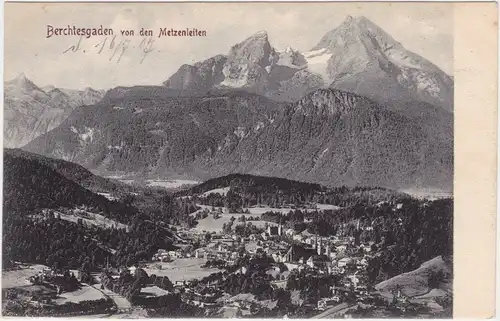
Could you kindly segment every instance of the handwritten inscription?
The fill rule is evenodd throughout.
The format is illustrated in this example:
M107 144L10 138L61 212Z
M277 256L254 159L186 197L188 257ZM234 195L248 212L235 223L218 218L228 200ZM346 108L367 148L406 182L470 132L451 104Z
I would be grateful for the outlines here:
M78 52L85 53L93 53L101 55L107 55L109 62L114 61L119 64L120 62L127 51L132 50L139 53L139 62L142 63L149 53L153 52L155 49L154 47L155 41L152 36L150 37L143 37L139 40L137 39L133 40L129 38L114 36L110 37L106 37L90 45L85 42L89 42L83 36L79 38L77 42L63 51L63 54L74 53Z

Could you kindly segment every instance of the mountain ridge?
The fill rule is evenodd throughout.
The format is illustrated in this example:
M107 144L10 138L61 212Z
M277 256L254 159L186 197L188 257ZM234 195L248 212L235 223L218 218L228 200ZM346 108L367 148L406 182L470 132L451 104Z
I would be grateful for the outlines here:
M363 96L333 89L319 89L294 103L282 104L257 95L229 91L227 95L188 97L163 97L161 89L154 88L158 98L144 100L144 94L135 93L130 96L121 89L120 98L104 99L97 105L80 108L60 126L24 147L30 151L75 162L97 171L113 172L117 171L150 173L156 175L182 175L188 173L203 180L236 172L289 178L328 185L356 185L401 188L429 187L448 188L452 185L453 159L452 114L436 107L438 117L429 119L418 113L408 113L405 106L389 108ZM424 105L421 109L426 112L433 109ZM216 129L211 124L223 125ZM149 90L141 87L133 90Z
M57 88L53 86L46 86L42 89L28 79L24 73L22 73L14 79L4 83L4 145L7 147L19 147L27 143L42 134L56 127L77 107L81 105L93 104L100 100L104 93L88 88L82 91Z
M365 17L347 17L338 27L326 33L311 50L302 53L289 47L284 50L276 50L269 41L267 32L261 30L232 47L227 55L219 55L192 65L185 64L162 84L169 88L195 92L206 91L212 88L241 88L274 99L284 101L296 101L306 94L320 88L327 87L348 91L368 97L382 104L392 102L395 98L405 102L420 101L441 107L448 111L453 112L453 79L434 64L420 56L407 50L398 42L378 26ZM212 63L217 56L219 60L217 64Z

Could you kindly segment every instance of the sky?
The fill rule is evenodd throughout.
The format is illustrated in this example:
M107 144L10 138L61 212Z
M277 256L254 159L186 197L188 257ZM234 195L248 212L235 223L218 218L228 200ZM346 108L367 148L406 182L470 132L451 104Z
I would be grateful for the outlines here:
M53 85L57 87L79 89L87 87L106 89L121 86L161 84L183 64L192 64L219 54L227 54L232 46L261 30L267 31L271 45L279 50L289 46L304 52L315 46L324 34L340 25L349 16L364 16L379 26L409 50L422 56L438 66L449 75L453 75L453 3L380 3L332 2L326 3L96 3L5 3L4 70L5 80L10 80L23 73L39 86ZM78 36L53 36L47 39L47 24L57 28L72 26L79 28L112 28L116 37L112 45L112 37L98 36L82 39ZM160 28L191 29L206 30L206 37L158 37ZM152 42L139 34L141 28L153 30ZM127 37L120 34L123 29L134 30L136 35ZM145 56L144 48L149 49Z

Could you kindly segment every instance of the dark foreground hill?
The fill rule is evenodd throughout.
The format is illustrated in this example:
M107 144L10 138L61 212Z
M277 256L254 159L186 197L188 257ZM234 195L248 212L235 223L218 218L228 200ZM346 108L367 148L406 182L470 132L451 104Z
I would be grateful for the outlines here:
M87 178L92 174L77 165L57 160L50 160L45 157L16 150L4 149L4 180L3 209L6 216L18 213L27 213L32 214L38 210L46 208L73 208L77 206L86 206L89 210L93 210L114 216L120 215L125 217L134 213L134 209L118 202L110 201L105 197L95 193L79 184L76 179L69 174L68 168L75 168L84 173L88 173ZM88 179L81 182L91 184ZM64 171L67 175L60 174ZM59 170L64 167L62 171Z
M12 157L15 157L21 159L34 161L50 168L57 172L59 174L83 187L92 191L95 193L102 192L104 193L116 191L131 191L134 189L129 185L116 180L104 178L94 174L82 166L74 163L55 158L51 158L41 155L24 151L20 149L4 149L4 153Z
M381 202L394 202L398 200L409 199L409 195L389 189L377 187L357 187L351 188L344 186L331 188L318 184L296 181L282 178L244 174L232 174L225 176L211 179L200 184L174 194L174 197L191 196L196 203L213 206L222 206L231 207L235 210L240 210L245 207L260 206L270 206L276 208L284 207L302 208L306 206L313 206L318 203L338 206L371 205Z

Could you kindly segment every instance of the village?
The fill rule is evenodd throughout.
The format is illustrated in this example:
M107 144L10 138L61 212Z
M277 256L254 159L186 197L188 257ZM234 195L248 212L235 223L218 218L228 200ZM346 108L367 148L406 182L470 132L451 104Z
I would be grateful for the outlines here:
M323 237L303 231L302 233L290 228L286 229L280 224L267 224L259 229L260 233L253 233L245 236L228 229L218 232L210 232L181 227L176 230L184 241L177 250L169 250L159 249L150 262L138 265L152 273L161 273L162 263L170 264L181 261L189 266L191 262L207 262L201 267L210 268L215 267L226 271L218 275L224 280L230 270L237 274L247 274L247 267L237 265L244 256L254 257L263 255L272 259L273 264L265 271L269 278L271 286L276 289L280 288L286 290L289 278L292 273L302 273L313 276L335 276L338 281L335 286L330 286L328 294L320 298L314 306L308 303L309 308L318 311L323 311L346 302L377 302L385 305L385 299L367 284L367 274L368 260L377 253L377 247L373 242L367 243L356 242L354 237L343 237L339 236ZM243 295L232 296L221 289L219 280L215 278L207 283L200 284L199 280L175 280L174 289L183 293L183 297L190 303L204 308L217 310L234 309L241 311L242 315L251 315L259 304L257 300L248 300L253 296ZM206 213L216 219L224 215L220 208ZM408 298L399 292L394 294L394 298L401 303L405 303ZM370 230L372 226L361 226L357 225L357 229ZM303 304L303 300L296 300L298 305ZM151 267L155 267L161 270L154 271Z
M282 224L261 224L257 229L250 220L230 218L230 222L243 222L243 226L250 226L243 234L241 228L225 228L218 231L208 231L180 226L176 227L178 237L175 250L159 249L151 258L128 267L116 268L105 266L102 273L91 273L87 271L58 271L47 269L27 278L27 282L35 285L44 282L57 289L57 293L74 291L54 281L56 274L71 281L73 287L90 285L103 293L103 297L114 299L114 311L121 308L120 312L129 312L132 306L151 307L162 305L174 295L180 296L183 302L204 309L206 316L220 316L229 317L254 315L264 308L271 310L276 307L277 300L259 300L255 295L248 293L228 293L224 285L228 278L237 275L241 278L250 273L248 258L265 258L269 263L264 266L265 281L274 289L290 293L291 300L288 304L303 307L313 314L351 306L355 304L384 305L391 298L383 297L368 284L367 271L368 261L377 254L377 245L372 242L364 243L352 236L337 235L325 237L291 228L284 228ZM335 281L312 302L300 294L300 287L291 285L290 278L328 278ZM217 220L229 215L217 207L211 210L204 207L202 216ZM409 299L399 291L394 293L392 299L403 312L406 308ZM357 223L356 229L368 231L373 227Z

